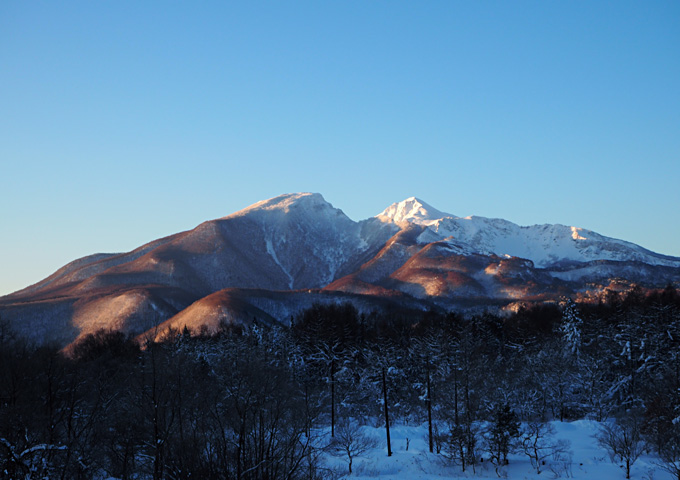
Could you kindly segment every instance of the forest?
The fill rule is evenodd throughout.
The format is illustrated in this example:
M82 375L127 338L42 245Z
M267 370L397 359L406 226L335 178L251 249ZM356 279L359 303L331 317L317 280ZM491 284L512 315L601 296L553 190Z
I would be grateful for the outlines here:
M481 461L502 467L511 449L523 449L539 473L546 455L559 454L562 444L551 441L548 421L617 419L601 432L601 442L625 463L628 476L641 447L659 456L660 466L680 480L680 293L671 285L664 290L644 291L636 288L626 294L610 293L594 304L564 302L521 308L517 313L465 315L439 312L385 311L361 314L350 304L314 306L291 320L291 327L261 325L225 326L216 334L171 331L162 342L140 342L121 333L102 331L84 338L67 356L56 347L33 347L15 336L6 323L0 322L0 479L234 479L241 480L334 478L320 459L330 449L342 452L352 470L352 460L366 447L352 426L366 424L384 428L390 456L389 429L392 424L427 424L429 450L473 475Z

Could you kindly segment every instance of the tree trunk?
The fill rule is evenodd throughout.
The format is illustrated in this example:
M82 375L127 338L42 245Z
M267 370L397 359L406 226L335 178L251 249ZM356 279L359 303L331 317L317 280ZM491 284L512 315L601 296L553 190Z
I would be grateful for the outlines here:
M242 460L243 452L245 445L246 419L244 412L241 421L238 440L236 453L237 473L237 480L241 480L242 476L242 467L243 465Z
M309 403L309 399L308 384L306 380L305 382L305 433L307 438L309 438L311 434L311 419Z
M433 453L433 437L432 414L431 386L430 373L430 364L428 359L427 368L427 401L426 401L428 417L428 431L429 449L430 453Z
M331 421L331 437L334 437L335 415L335 382L334 378L335 372L335 362L334 358L331 362Z
M386 370L383 366L382 373L383 386L384 402L384 410L386 426L386 430L387 448L388 457L392 455L391 446L389 425L388 404L387 394L386 379Z

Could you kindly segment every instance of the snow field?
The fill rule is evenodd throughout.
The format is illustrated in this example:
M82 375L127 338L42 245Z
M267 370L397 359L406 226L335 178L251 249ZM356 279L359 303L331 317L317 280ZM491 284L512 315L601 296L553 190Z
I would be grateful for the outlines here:
M339 454L324 453L321 464L332 473L331 477L337 480L346 479L368 480L373 479L396 480L461 479L491 479L504 478L522 480L530 480L564 478L603 480L625 480L625 470L619 462L612 463L606 450L600 447L594 437L599 431L600 423L588 420L580 420L572 422L550 422L555 430L554 440L567 440L570 444L571 459L568 454L564 460L547 459L539 475L526 455L518 451L509 455L509 465L501 468L497 474L494 466L488 461L476 464L474 473L470 467L465 472L441 455L433 454L428 452L427 424L417 426L395 425L390 428L393 455L387 457L385 427L360 426L360 430L365 437L374 438L379 445L353 460L352 475L348 474L347 457ZM648 480L673 480L672 476L655 465L657 458L653 455L643 454L631 468L631 479ZM330 427L324 431L324 441L328 443L330 436Z

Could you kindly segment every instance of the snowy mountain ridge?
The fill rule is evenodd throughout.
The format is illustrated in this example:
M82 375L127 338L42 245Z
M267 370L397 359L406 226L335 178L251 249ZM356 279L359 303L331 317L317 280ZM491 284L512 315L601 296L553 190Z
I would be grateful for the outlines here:
M680 266L680 259L657 254L632 243L604 236L593 231L577 227L552 224L520 226L507 220L475 216L459 217L442 212L415 197L411 197L401 202L393 204L376 217L383 222L399 225L410 223L427 227L440 240L444 240L467 251L487 255L493 254L502 257L517 257L531 260L537 267L545 268L566 263L595 261L599 260L620 261L632 261L655 265L674 267ZM431 243L434 237L427 232L422 237L422 243Z
M361 226L346 216L342 210L335 208L318 193L295 193L281 195L267 200L261 201L221 219L221 221L244 219L259 224L263 232L267 253L288 279L287 285L289 289L304 288L311 285L300 284L297 277L300 270L307 262L307 257L311 256L314 261L310 266L309 270L317 269L316 275L319 279L318 285L324 285L333 281L348 259L355 257L368 249L368 244L361 235ZM305 251L299 251L302 246Z
M386 208L383 212L375 217L386 223L402 224L406 222L422 225L431 225L444 218L455 218L455 216L438 210L421 200L415 197L410 197L400 202L395 203Z

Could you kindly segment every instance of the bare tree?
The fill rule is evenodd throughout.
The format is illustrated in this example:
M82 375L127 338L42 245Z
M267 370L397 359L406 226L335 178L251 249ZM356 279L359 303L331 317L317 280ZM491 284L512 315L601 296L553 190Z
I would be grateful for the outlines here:
M626 471L626 478L630 479L630 470L632 466L642 453L644 449L644 443L641 436L640 424L636 415L630 413L625 417L620 419L615 423L601 425L600 433L596 435L597 443L608 452L612 462L619 460L624 462Z
M354 458L362 455L368 452L369 450L378 446L378 442L375 438L366 436L362 433L360 428L356 423L352 423L345 421L339 425L329 447L330 452L337 456L344 456L348 464L349 475L352 473L352 467Z
M522 429L520 439L523 453L528 456L537 473L541 474L541 466L545 464L545 460L549 457L565 454L569 451L570 443L565 440L554 440L555 429L551 424L544 422L534 421L526 424Z
M669 421L665 425L663 439L658 447L659 460L655 463L658 467L674 476L676 480L680 480L680 426L677 422Z

